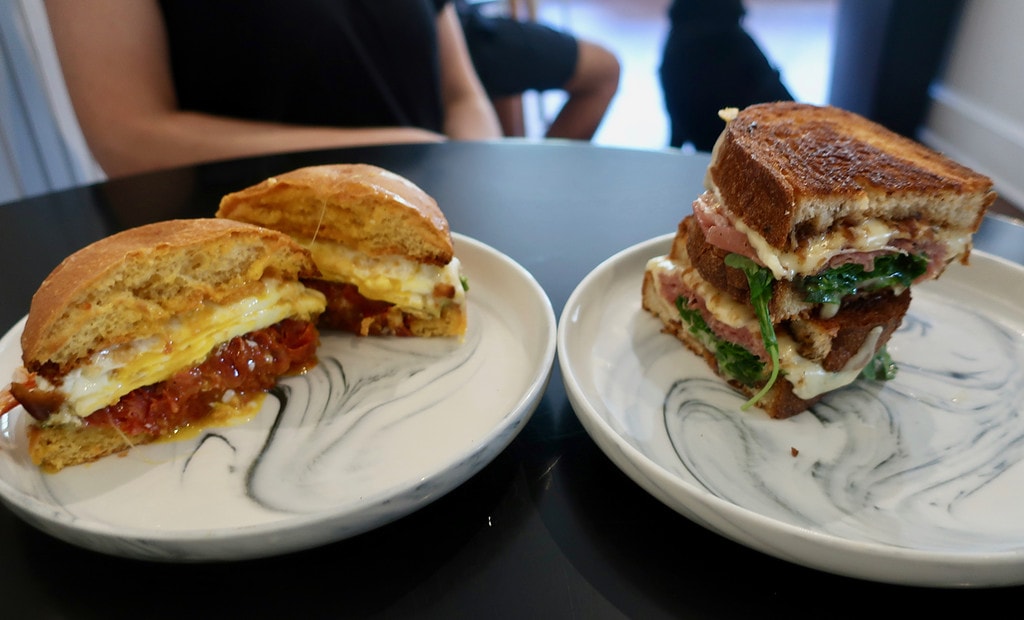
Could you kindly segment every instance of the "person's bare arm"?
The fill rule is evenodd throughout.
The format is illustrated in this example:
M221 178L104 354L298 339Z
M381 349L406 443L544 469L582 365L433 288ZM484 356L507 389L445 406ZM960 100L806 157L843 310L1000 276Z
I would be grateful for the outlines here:
M445 106L445 121L444 130L449 138L463 140L480 140L501 138L501 127L494 109L477 75L468 51L461 25L454 5L449 3L438 17L438 33L443 97Z
M422 129L397 127L365 128L307 127L250 121L179 110L172 81L167 42L161 14L155 0L45 0L55 44L73 105L91 151L108 176L112 177L187 164L266 153L367 144L438 141L445 137Z

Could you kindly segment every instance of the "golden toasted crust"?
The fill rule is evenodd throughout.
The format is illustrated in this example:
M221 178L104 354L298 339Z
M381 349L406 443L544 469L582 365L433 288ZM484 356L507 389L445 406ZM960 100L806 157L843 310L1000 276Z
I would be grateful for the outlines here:
M434 199L413 183L394 173L368 164L337 164L303 168L272 177L258 184L222 197L217 217L246 221L282 231L302 240L321 239L339 243L368 256L401 256L417 262L442 266L449 263L454 253L448 223Z
M920 219L948 228L976 231L986 210L995 199L991 180L924 146L853 113L829 106L820 107L792 102L758 104L742 110L728 122L713 151L705 182L731 213L759 233L773 246L785 250L796 236L819 233L838 223L876 217L887 220Z
M195 309L205 301L220 303L241 297L264 276L292 280L319 274L309 252L282 233L238 222L210 219L165 221L128 230L103 239L69 256L45 279L33 298L21 341L25 366L32 371L49 362L64 368L105 348L164 332L169 318Z

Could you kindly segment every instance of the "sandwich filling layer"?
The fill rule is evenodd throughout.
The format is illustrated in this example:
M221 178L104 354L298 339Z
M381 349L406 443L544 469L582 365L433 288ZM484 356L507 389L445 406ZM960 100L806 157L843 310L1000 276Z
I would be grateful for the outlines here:
M37 390L56 392L62 402L51 421L72 422L114 403L136 389L162 381L184 369L191 368L204 359L219 345L232 339L270 326L289 318L309 319L323 311L325 303L323 295L297 282L265 279L262 294L247 296L227 304L207 303L192 313L172 319L162 335L142 339L96 352L89 360L68 372L57 386L41 376L35 376Z
M768 357L759 329L758 319L750 305L741 303L706 282L692 265L685 260L656 257L648 262L646 270L652 274L658 305L657 314L663 317L678 317L702 345L717 356L723 343L730 343L745 350L760 361L761 367L755 378L750 373L744 378L734 376L728 377L751 386L764 381ZM852 383L870 362L874 356L882 328L874 329L842 369L836 372L828 372L818 363L798 354L798 344L784 332L777 333L780 366L784 374L784 379L792 384L794 395L806 400ZM685 319L683 310L699 311L706 330ZM727 373L720 360L719 367Z
M368 299L390 303L413 315L434 318L441 316L443 308L450 304L462 305L465 299L465 292L461 279L461 264L455 256L444 266L416 262L397 255L377 257L358 252L340 244L299 239L300 243L309 248L322 274L322 280L354 284L362 296Z
M755 230L731 215L711 190L701 195L693 204L694 212L709 243L755 260L769 269L777 280L791 280L800 275L814 274L837 263L856 262L868 264L880 253L924 254L928 256L929 267L922 279L934 278L944 269L947 262L970 251L972 235L970 231L957 229L938 229L911 220L896 222L870 217L799 240L794 240L794 250L785 250L772 246Z

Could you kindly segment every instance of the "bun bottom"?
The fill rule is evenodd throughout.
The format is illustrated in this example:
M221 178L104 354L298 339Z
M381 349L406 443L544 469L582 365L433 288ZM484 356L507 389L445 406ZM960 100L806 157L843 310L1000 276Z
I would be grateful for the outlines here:
M208 413L199 418L176 425L162 433L137 433L129 434L113 426L84 426L69 424L56 424L43 426L33 423L27 429L29 454L34 464L47 473L55 473L66 467L93 462L112 455L125 455L131 448L162 441L168 441L188 435L186 429L198 429L215 426L225 426L246 420L258 410L263 401L264 391L242 394L237 394L229 401L221 400L209 406Z
M158 435L146 434L128 436L119 430L112 427L98 427L63 425L45 426L31 425L28 429L29 454L34 464L47 473L54 473L66 467L92 462L111 455L126 452L134 446L144 445L158 440Z
M676 312L661 299L654 285L653 275L646 271L642 286L642 307L663 322L663 332L673 335L697 355L701 356L713 371L735 389L748 397L752 397L759 391L761 386L746 386L723 375L720 371L715 355L704 346L700 341L693 337ZM806 410L821 400L826 394L819 395L809 399L802 399L794 394L792 384L781 376L755 405L766 412L771 418L780 419L791 417Z

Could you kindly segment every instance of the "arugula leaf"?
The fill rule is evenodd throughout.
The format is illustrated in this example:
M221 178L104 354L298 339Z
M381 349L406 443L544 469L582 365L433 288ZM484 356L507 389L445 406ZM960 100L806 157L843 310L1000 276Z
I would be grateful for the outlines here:
M886 381L894 379L897 373L897 366L889 354L884 344L861 372L861 377L872 380L879 381Z
M926 271L928 262L926 257L894 253L876 257L872 271L866 271L862 265L851 263L826 270L818 274L798 279L797 286L805 293L805 301L812 303L840 303L843 297L859 292L867 292L895 286L909 287L914 280Z
M715 351L716 361L726 374L734 378L742 384L750 386L754 385L763 378L765 365L756 355L744 348L734 343L722 340Z
M724 261L727 266L742 270L746 275L750 291L751 303L758 318L761 335L772 364L771 374L762 388L741 407L745 410L754 405L769 391L776 381L780 373L779 351L778 342L770 316L769 309L772 293L772 286L774 278L770 270L760 266L750 259L735 253L730 253L725 257Z
M755 384L764 377L764 364L755 354L740 346L722 339L712 332L698 310L689 307L689 300L681 296L676 299L676 306L683 321L691 334L697 338L715 355L716 361L722 373L748 386Z

